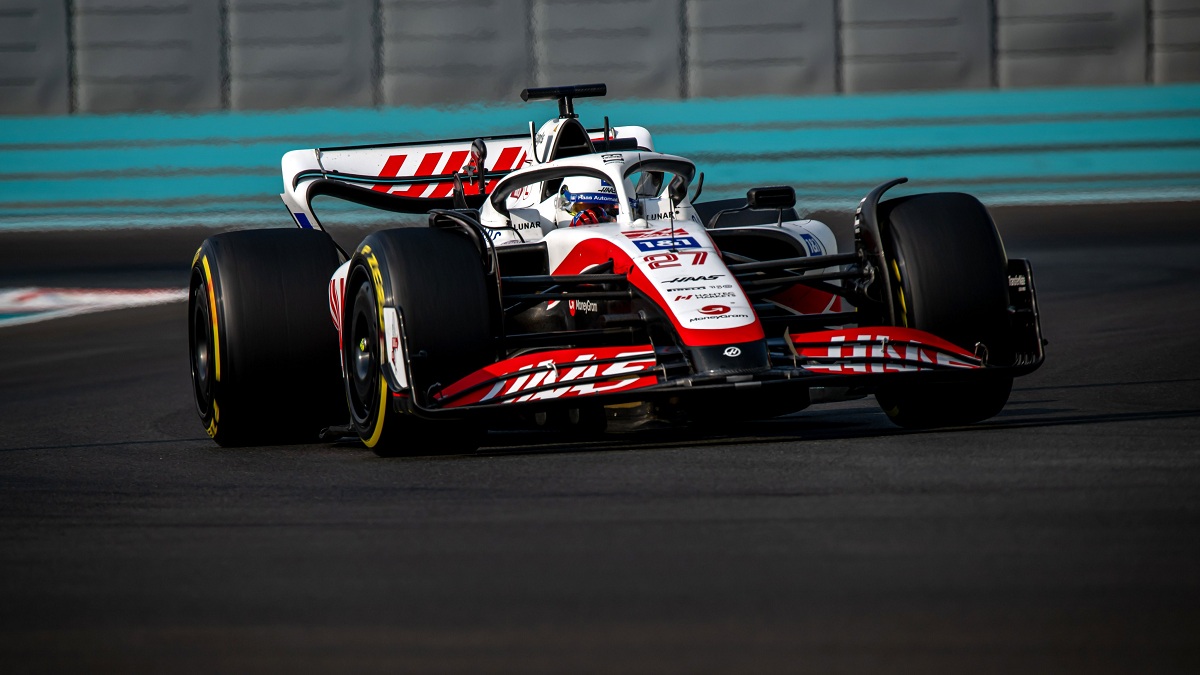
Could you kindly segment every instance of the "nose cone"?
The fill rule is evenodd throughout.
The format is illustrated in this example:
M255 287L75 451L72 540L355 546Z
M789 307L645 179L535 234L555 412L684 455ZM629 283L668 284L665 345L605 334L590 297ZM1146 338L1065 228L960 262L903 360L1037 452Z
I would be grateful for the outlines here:
M766 342L761 340L736 344L695 347L688 349L696 372L701 375L728 375L757 372L769 369L770 365Z

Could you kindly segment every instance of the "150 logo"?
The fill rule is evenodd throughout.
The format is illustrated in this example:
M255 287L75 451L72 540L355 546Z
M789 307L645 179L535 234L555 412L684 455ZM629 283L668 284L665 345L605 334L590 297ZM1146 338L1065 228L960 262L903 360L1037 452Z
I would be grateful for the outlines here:
M695 240L689 237L675 237L673 238L649 239L638 239L633 242L641 251L652 251L668 249L693 249L701 247Z
M810 256L817 256L825 254L825 250L819 239L812 235L807 233L802 233L800 236L806 247Z

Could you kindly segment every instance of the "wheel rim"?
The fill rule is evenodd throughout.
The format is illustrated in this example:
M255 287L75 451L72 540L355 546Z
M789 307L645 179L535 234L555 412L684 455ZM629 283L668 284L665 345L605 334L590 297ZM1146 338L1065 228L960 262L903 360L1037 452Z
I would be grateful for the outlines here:
M193 290L191 315L192 323L190 334L191 342L191 368L195 399L201 416L207 417L211 409L213 377L211 369L213 364L212 349L211 319L208 309L208 300L202 284Z
M375 313L375 302L368 282L363 282L356 293L351 311L348 333L345 337L344 347L349 383L348 390L351 412L356 423L367 427L374 416L374 407L379 385L378 325Z

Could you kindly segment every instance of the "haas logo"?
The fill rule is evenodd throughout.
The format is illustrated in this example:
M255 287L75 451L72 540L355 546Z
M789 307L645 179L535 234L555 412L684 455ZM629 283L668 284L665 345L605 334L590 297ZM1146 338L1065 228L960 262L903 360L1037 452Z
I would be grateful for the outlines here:
M698 310L701 314L708 315L719 315L727 313L732 309L730 307L722 305L708 305Z

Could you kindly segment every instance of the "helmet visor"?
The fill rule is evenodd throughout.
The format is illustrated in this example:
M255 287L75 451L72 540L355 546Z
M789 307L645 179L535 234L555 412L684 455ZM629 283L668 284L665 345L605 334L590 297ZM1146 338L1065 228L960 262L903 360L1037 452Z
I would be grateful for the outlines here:
M588 208L602 210L610 215L616 215L619 211L619 201L615 192L572 192L564 187L562 194L562 200L569 212L576 213Z

